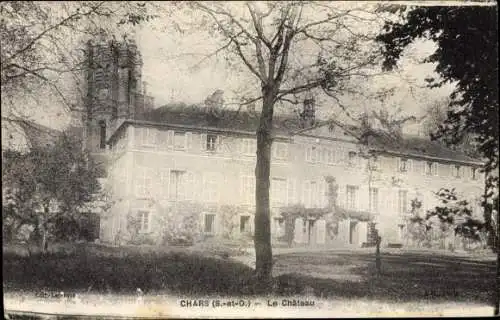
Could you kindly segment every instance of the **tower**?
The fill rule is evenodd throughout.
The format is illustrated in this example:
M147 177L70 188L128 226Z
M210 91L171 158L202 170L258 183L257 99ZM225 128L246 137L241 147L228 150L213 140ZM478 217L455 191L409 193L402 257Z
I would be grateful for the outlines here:
M142 80L142 58L134 41L125 38L120 43L114 39L107 41L100 38L95 44L92 40L87 43L87 66L86 70L87 76L87 88L85 123L87 147L92 152L106 151L106 142L111 133L123 119L132 119L146 110L144 95L141 88Z

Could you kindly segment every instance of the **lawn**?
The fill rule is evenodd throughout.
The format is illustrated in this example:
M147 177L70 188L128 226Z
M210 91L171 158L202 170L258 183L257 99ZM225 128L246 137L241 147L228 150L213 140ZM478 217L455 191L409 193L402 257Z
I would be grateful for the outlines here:
M3 287L5 293L36 297L41 290L49 292L73 292L87 295L134 296L138 287L149 297L161 295L171 296L254 296L253 269L218 252L212 253L208 250L198 251L186 248L163 250L150 250L126 248L113 248L84 244L65 253L54 253L47 256L24 256L4 250L3 265ZM404 306L414 311L428 304L450 303L484 307L491 305L495 278L495 260L490 258L407 251L382 252L382 273L379 277L375 272L375 261L373 251L364 249L352 251L292 252L276 255L274 269L275 283L272 296L305 295L328 301L358 301L365 303L377 302L379 312L381 304Z
M352 298L375 299L382 301L407 302L445 301L466 302L484 304L491 304L495 286L495 261L493 256L488 259L483 257L445 255L440 255L433 252L392 252L381 253L382 271L380 276L375 273L375 258L373 253L366 250L355 252L338 252L332 251L322 252L287 254L278 256L274 269L276 275L291 274L296 279L313 287L316 296L342 298Z

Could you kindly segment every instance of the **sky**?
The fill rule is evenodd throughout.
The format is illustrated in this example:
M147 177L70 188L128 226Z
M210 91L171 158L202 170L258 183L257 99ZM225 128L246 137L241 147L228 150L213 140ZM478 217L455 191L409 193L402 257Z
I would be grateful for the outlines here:
M192 68L204 58L204 54L214 51L220 43L203 33L179 34L178 32L165 30L162 21L154 21L141 27L136 34L136 38L143 57L143 80L148 81L148 92L155 97L156 105L160 106L169 102L180 101L188 103L200 103L210 94L219 89L225 92L224 98L227 102L238 98L239 89L252 86L258 90L258 84L254 82L255 78L247 72L244 76L235 72L225 64L221 56L205 61L199 68ZM421 61L435 50L435 45L429 41L421 41L407 50L399 70L376 77L363 84L367 91L394 88L394 93L383 102L364 99L356 96L344 97L343 102L356 114L367 110L385 108L391 113L395 114L420 116L428 105L436 101L441 101L453 91L453 85L431 90L425 87L425 78L438 76L433 72L435 66ZM325 117L334 116L338 118L345 119L344 111L338 107L333 99L323 97L317 100L319 117ZM358 25L359 29L363 31L364 25Z
M207 60L195 67L206 54L215 50L220 43L203 30L196 30L182 34L168 27L168 21L161 18L141 25L135 31L135 37L143 58L143 81L148 82L148 93L155 98L156 106L161 106L169 102L199 103L216 90L223 90L225 100L229 102L240 97L242 91L255 93L259 88L255 78L247 72L236 72L225 63L223 55ZM367 110L387 109L391 114L410 115L420 116L424 109L435 101L442 101L453 89L453 85L435 89L424 88L425 78L437 75L433 72L434 66L427 63L422 63L422 59L434 51L435 45L430 42L420 42L408 49L398 71L375 77L359 84L367 92L393 88L394 93L382 101L366 99L358 96L344 96L342 102L354 115ZM31 105L30 110L40 110L37 106L44 105L44 113L29 114L40 123L55 128L62 128L70 123L70 119L59 99L44 92L36 100L17 102L22 104ZM319 96L317 100L319 118L334 117L341 120L347 119L345 113L334 100ZM188 24L200 18L196 16L187 16L174 11L175 18ZM278 111L290 112L290 106L277 106ZM360 30L370 30L369 26L359 24L354 27ZM305 52L299 51L294 53L298 57Z

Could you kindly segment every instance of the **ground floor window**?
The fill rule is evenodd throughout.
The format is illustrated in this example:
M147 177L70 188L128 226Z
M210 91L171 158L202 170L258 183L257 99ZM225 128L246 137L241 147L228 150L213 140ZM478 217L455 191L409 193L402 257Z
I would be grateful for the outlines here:
M215 225L214 227L215 221L215 214L205 214L204 221L204 232L207 234L212 234L214 233Z
M150 212L140 210L142 211L138 211L138 215L139 231L141 232L145 232L149 231L150 223Z
M250 231L250 216L240 216L240 233L249 233Z

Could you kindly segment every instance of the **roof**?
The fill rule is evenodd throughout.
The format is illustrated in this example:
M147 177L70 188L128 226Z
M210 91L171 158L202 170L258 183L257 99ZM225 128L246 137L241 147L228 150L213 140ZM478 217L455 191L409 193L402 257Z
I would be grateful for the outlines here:
M311 128L303 128L297 115L278 115L273 118L273 135L288 136L306 134L309 130L326 125L337 125L359 140L366 142L369 148L388 153L438 160L465 162L469 164L483 165L482 161L468 156L462 152L451 149L436 141L431 141L427 138L415 136L407 136L397 137L381 130L364 130L357 126L344 124L334 120L319 121ZM165 125L207 128L238 132L255 133L258 127L260 113L243 110L217 110L195 105L189 106L180 104L173 106L165 106L148 111L130 122L146 125ZM116 135L113 134L110 140Z
M432 141L428 138L417 136L405 136L399 137L380 130L370 130L361 135L360 129L354 129L359 134L360 139L365 138L368 146L376 150L396 154L400 154L417 157L433 158L437 160L451 160L471 163L482 164L482 161L471 157L462 152L457 150L453 150L446 146L436 141Z
M136 119L140 120L153 121L159 123L164 123L200 127L211 127L220 129L224 129L253 132L257 131L260 113L240 110L225 109L220 111L198 106L181 106L174 107L166 106L151 110ZM294 131L301 129L297 116L289 115L275 115L273 122L273 133L279 135L287 135Z

